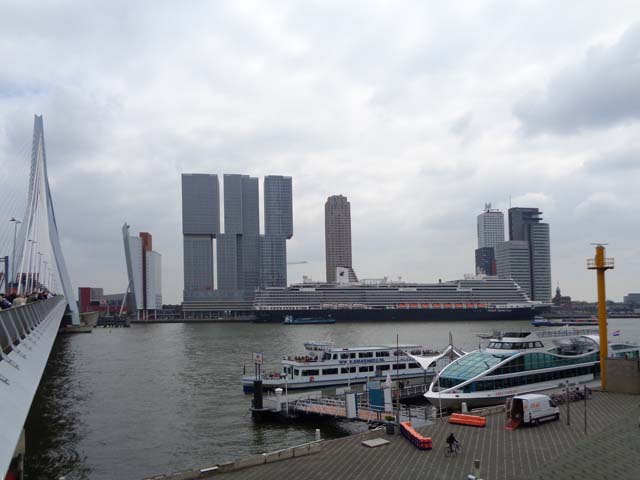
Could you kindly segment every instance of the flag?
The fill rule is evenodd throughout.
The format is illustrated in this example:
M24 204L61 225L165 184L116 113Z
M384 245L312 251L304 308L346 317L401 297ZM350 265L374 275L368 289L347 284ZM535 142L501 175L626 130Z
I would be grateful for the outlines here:
M615 330L612 332L612 336L620 336L620 330Z

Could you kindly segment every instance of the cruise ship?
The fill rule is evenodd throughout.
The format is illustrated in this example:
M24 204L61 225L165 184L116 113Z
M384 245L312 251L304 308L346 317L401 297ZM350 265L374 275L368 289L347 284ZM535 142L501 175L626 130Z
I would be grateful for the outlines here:
M558 389L568 382L574 385L588 384L599 378L599 340L598 329L577 328L557 328L541 331L504 333L489 340L488 346L466 354L445 367L435 376L425 396L434 406L445 409L459 409L464 401L469 408L501 404L514 395ZM622 342L609 342L610 357L617 358L638 359L640 349L638 345Z
M343 284L305 283L279 288L267 288L256 291L253 312L259 322L282 322L287 315L298 316L330 317L338 321L358 321L441 320L445 321L458 320L501 320L532 319L540 307L547 306L539 302L531 301L524 290L512 280L488 276L469 276L464 279L428 284L381 281Z

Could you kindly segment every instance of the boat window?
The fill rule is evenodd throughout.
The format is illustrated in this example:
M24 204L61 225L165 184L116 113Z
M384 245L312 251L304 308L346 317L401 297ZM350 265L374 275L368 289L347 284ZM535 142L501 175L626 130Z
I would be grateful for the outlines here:
M391 367L395 370L395 369L400 370L406 369L406 364L402 363L404 364L395 364Z
M373 357L373 352L360 352L358 356L360 357L358 358L369 358Z
M354 352L350 353L350 358L356 358L356 354L357 353Z
M330 360L331 358L331 354L325 352L323 355L322 361L326 360Z
M490 342L488 346L488 348L497 349L501 348L500 347L500 343L496 342Z
M342 367L341 369L341 373L343 374L352 373L356 372L356 367L352 367L348 368L346 367Z
M341 359L347 359L349 358L349 354L347 353L341 353L340 356Z
M298 369L294 369L294 374L295 376L299 376L299 372L300 373Z
M325 375L329 375L338 374L338 368L326 368L322 370L324 376Z
M386 364L388 365L381 365L377 366L377 369L381 371L389 370L390 369L390 365Z
M373 371L373 366L360 366L359 368L359 372L368 372Z
M319 370L317 369L304 369L306 370L302 370L302 376L316 376L320 374Z
M507 343L503 343L502 348L502 349L506 349L508 350L512 349L512 343L506 342Z
M333 354L333 357L331 358L336 359L338 358L338 354Z
M419 364L413 362L408 364L408 368L421 368Z
M542 348L543 346L542 342L538 341L536 341L535 344L535 348Z
M386 357L390 356L390 352L386 351L377 351L379 352L375 352L375 356L378 357Z

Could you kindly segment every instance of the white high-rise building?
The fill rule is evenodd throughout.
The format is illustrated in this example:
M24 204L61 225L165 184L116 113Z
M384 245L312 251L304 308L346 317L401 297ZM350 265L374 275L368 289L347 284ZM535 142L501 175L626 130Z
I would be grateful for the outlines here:
M477 217L477 226L478 248L490 247L495 248L497 244L505 241L504 214L498 210L491 208L491 204L485 204L485 211Z
M146 232L141 232L138 237L129 235L129 226L125 223L122 229L129 284L128 290L131 296L131 307L144 319L149 319L149 311L162 310L161 254L152 250L152 235Z

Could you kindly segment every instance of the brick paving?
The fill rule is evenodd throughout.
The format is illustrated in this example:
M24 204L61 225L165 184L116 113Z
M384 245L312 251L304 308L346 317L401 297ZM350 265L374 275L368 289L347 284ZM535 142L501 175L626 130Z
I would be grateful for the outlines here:
M474 458L481 460L481 477L488 480L532 479L635 479L640 479L640 430L638 423L640 412L640 396L594 392L593 398L587 402L587 422L588 434L584 434L584 402L571 403L571 425L567 427L567 405L561 406L561 420L544 423L534 427L522 427L510 432L504 429L506 422L504 414L489 415L486 429L449 424L445 421L417 429L423 434L434 439L433 451L420 451L400 435L390 436L381 431L376 431L325 442L320 453L218 475L213 478L228 479L266 480L273 479L333 480L340 479L368 480L383 479L464 479L471 472ZM463 445L463 453L456 457L444 458L445 437L452 431ZM363 440L380 437L390 440L390 444L373 449L360 445Z

